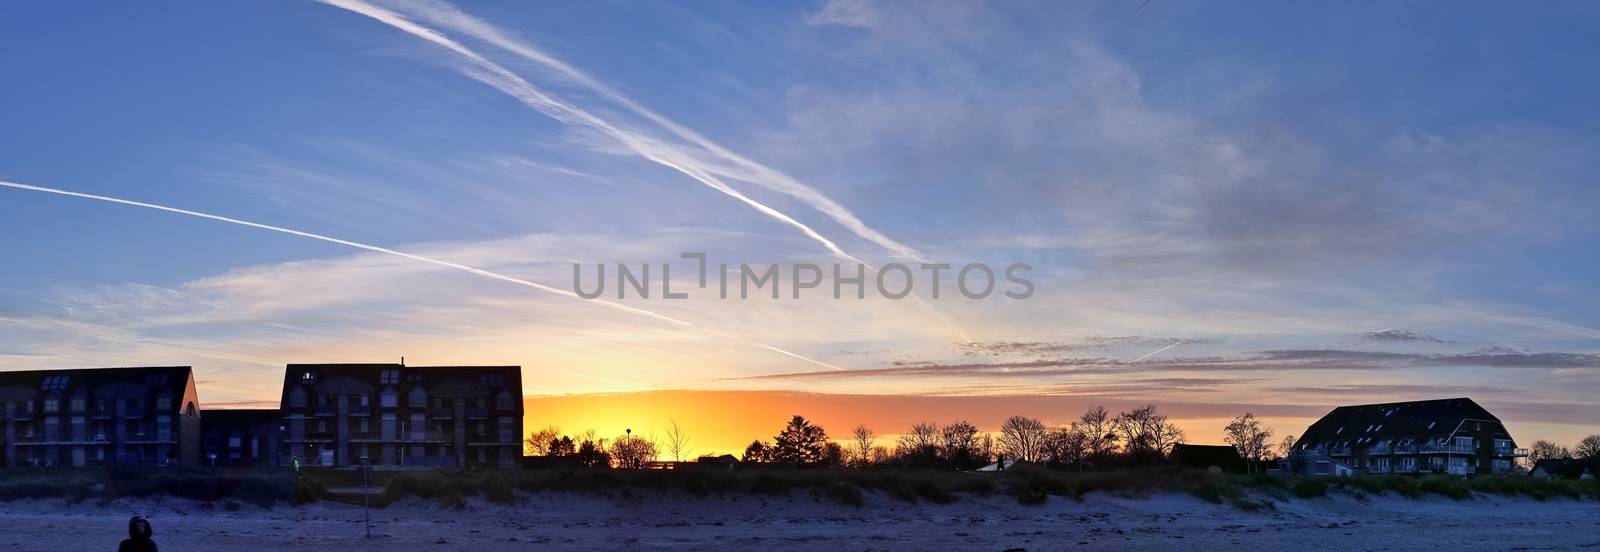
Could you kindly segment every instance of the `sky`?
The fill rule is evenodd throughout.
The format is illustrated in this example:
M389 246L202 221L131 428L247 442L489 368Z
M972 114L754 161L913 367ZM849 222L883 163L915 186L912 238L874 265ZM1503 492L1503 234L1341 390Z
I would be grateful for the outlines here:
M275 402L284 363L521 364L531 427L653 432L680 418L711 451L775 433L789 413L812 414L841 436L858 422L889 435L914 422L967 418L992 431L1009 412L1064 424L1088 406L1157 404L1200 442L1218 442L1226 419L1250 410L1290 435L1336 405L1469 396L1499 415L1523 445L1539 437L1569 444L1600 429L1600 188L1600 80L1593 67L1600 7L1592 3L1425 2L1315 6L1260 2L561 2L334 0L301 3L96 5L10 2L0 8L0 182L159 205L273 228L0 184L0 370L186 364L198 370L202 401L221 408ZM671 264L675 289L694 289L695 265L679 253L704 252L712 264L1028 264L1033 296L974 299L920 288L907 299L759 298L572 298L574 266Z

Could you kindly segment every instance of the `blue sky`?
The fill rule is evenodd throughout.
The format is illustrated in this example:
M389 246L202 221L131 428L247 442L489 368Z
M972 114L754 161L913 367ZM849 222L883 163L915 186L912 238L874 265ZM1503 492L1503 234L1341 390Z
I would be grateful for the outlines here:
M192 363L217 376L206 392L218 403L266 399L283 362L333 361L497 362L528 366L529 393L767 387L821 391L953 394L1046 393L1220 404L1337 404L1466 394L1544 425L1593 410L1600 379L1599 187L1600 81L1592 67L1598 9L1591 3L1382 3L1311 7L1262 2L906 3L833 0L795 3L497 2L189 3L83 6L39 2L0 5L0 180L112 196L283 226L458 262L566 289L572 262L663 263L695 250L732 263L831 262L839 258L801 226L865 261L1030 262L1040 291L1028 301L647 301L627 303L693 322L695 330L673 329L568 298L346 247L166 213L14 189L0 189L0 368ZM841 369L828 369L749 344L769 344ZM1055 370L1018 375L1016 363Z

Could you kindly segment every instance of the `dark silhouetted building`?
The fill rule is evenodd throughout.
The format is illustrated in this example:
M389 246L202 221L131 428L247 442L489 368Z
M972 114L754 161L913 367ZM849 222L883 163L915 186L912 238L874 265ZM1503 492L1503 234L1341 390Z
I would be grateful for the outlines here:
M123 465L160 466L198 464L200 423L195 382L190 366L19 371L0 372L0 403L4 408L3 457L0 464L11 466L64 466Z
M215 410L209 409L202 412L201 423L202 431L200 460L203 465L234 466L269 465L278 463L281 434L284 433L282 413L277 409L235 409Z
M280 408L285 429L278 462L287 464L297 459L302 465L341 466L361 465L364 460L378 466L454 467L514 467L521 458L522 413L520 366L467 366L423 367L398 364L291 364L286 367Z
M1440 473L1457 475L1508 473L1518 470L1516 459L1527 455L1526 449L1519 449L1499 419L1468 398L1445 399L1338 407L1310 426L1295 444L1288 462L1295 471L1317 475L1331 475L1349 473Z

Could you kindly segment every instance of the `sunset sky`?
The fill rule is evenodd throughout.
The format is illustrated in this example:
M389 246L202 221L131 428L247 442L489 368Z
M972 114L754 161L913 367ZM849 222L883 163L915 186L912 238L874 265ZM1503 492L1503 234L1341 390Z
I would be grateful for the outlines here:
M890 435L918 421L970 420L991 431L1010 413L1063 424L1094 403L1116 410L1151 402L1178 420L1195 442L1219 442L1225 419L1250 410L1290 435L1336 405L1468 396L1499 415L1524 447L1538 437L1570 444L1600 425L1600 97L1594 3L1495 4L1298 6L1265 2L563 2L330 0L324 3L0 3L0 181L143 202L345 240L347 244L167 211L0 185L0 369L194 365L204 404L241 407L276 400L285 363L521 364L530 428L658 433L677 418L709 453L773 435L790 414L807 414L841 437L858 422ZM947 271L943 297L835 299L822 291L784 298L572 299L573 264L671 264L674 289L695 290L695 264L679 253L704 251L712 264L1028 263L1036 292L1027 299L960 297Z

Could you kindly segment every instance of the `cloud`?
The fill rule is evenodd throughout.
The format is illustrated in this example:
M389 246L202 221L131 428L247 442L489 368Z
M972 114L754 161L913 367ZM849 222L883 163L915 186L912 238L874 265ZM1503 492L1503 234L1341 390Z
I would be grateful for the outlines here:
M866 28L873 28L877 23L879 16L875 7L872 3L862 0L828 0L821 9L805 17L805 21L811 25L838 25L847 27Z
M1429 335L1415 333L1409 330L1399 329L1387 329L1383 330L1363 333L1361 337L1366 340L1372 341L1391 342L1415 342L1438 343L1447 343L1447 342Z
M1387 371L1421 367L1466 367L1555 369L1600 367L1600 355L1582 353L1484 354L1426 354L1322 349L1263 351L1235 356L1187 357L1142 361L1129 361L1094 357L1045 359L1019 362L975 363L897 362L892 367L823 372L782 373L742 378L752 380L817 379L880 377L916 378L929 376L1015 378L1178 372L1226 373L1231 372L1348 371Z

